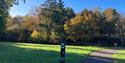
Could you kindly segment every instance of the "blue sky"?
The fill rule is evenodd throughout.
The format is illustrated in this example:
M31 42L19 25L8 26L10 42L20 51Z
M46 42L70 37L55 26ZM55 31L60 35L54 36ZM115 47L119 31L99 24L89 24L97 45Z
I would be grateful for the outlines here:
M65 7L69 7L73 8L76 13L80 12L84 9L86 8L89 9L93 9L97 7L100 7L102 11L103 10L107 8L112 8L117 9L117 11L123 14L124 13L125 15L125 0L63 0L65 3L64 2L65 6ZM20 3L20 5L14 5L11 9L10 11L10 15L14 17L14 16L19 15L23 16L28 14L28 11L32 8L38 6L46 0L26 0L26 3Z

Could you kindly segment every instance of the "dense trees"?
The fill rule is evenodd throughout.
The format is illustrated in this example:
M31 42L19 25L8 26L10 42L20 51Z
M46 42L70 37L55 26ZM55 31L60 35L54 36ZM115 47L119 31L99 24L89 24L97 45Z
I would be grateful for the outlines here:
M53 0L46 0L44 4L42 4L41 8L42 6L40 13L39 12L39 17L41 21L41 23L39 23L39 28L42 28L42 32L44 30L46 33L46 40L49 41L53 41L53 39L57 41L59 38L63 36L64 38L64 27L65 21L68 21L75 16L75 14L71 8L64 8L63 2L60 0L59 1Z
M9 14L9 10L11 6L12 8L13 4L19 4L19 0L0 0L0 39L2 38L1 35L2 36L5 29L6 18L7 18ZM25 1L24 0L24 2L25 2Z
M52 31L53 33L52 29L53 31L53 26L55 23L56 19L59 19L55 17L57 16L55 15L57 12L57 1L55 0L47 0L43 3L45 4L42 4L42 8L43 7L39 15L40 18L41 16L41 20L43 17L44 19L43 18L44 22L42 20L42 23L40 23L40 27L41 25L40 29L41 28L45 27L43 28L46 29L46 38L47 41L51 41ZM44 31L45 31L45 30L44 30Z
M12 18L12 17L8 15L9 8L16 2L14 1L16 0L10 1L12 0L9 0L5 2L2 2L2 4L6 5L6 3L10 3L9 4L6 10L6 13L5 13L3 8L1 7L4 6L0 4L0 32L2 32L5 28L6 27L6 30L3 32L7 33L3 36L6 37L3 39L10 41L20 41L25 42L44 43L59 43L59 41L57 41L62 39L60 38L65 38L68 42L69 43L79 43L81 44L87 42L97 42L98 38L105 38L108 40L120 39L118 40L122 41L118 43L121 44L125 44L123 40L124 40L124 35L125 27L124 23L125 21L125 17L118 12L114 9L110 8L104 9L106 10L101 11L98 9L97 8L92 10L86 9L85 9L81 12L77 14L76 15L72 8L66 7L64 7L62 0L46 0L41 6L34 8L32 8L28 15L24 16L17 16ZM107 44L113 44L117 42L115 41L114 43L113 41L110 43L107 41L108 42ZM19 3L17 2L15 3L17 4ZM1 36L3 33L0 34ZM99 42L101 42L100 40ZM6 25L5 24L6 22Z
M94 38L96 37L100 38L103 37L101 38L107 37L107 40L111 38L119 38L120 41L120 38L122 42L123 38L122 40L121 37L123 34L120 34L124 32L121 31L121 27L122 28L120 23L121 21L120 19L121 15L114 9L109 8L105 10L103 11L105 12L101 12L98 10L86 10L88 9L83 10L80 14L76 15L76 17L72 19L71 19L69 23L66 23L66 28L65 28L68 35L68 38L72 40L77 42L81 41L83 42L87 41L91 41L93 37Z

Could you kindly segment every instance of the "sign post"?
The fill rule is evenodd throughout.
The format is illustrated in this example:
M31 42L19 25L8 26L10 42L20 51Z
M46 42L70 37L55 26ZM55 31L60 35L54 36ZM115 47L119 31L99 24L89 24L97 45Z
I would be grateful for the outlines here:
M60 63L65 63L65 42L66 42L64 38L61 40L61 50L60 55L61 59L60 57Z

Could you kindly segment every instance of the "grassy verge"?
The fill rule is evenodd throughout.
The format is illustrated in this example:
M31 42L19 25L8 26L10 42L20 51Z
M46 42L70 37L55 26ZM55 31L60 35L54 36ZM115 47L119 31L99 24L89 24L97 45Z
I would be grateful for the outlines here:
M115 54L114 53L113 58L115 58L114 63L125 63L125 50L120 50Z
M34 44L18 43L8 43L0 42L0 63L59 63L60 58L59 56L60 46L58 45L50 45L38 44ZM88 54L92 51L97 50L102 48L97 47L93 47L77 46L67 46L66 49L66 63L78 63L82 60L87 57Z

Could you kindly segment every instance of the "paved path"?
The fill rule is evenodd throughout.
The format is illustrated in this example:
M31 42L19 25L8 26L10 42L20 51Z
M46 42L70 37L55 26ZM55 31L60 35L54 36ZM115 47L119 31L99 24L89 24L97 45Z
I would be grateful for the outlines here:
M113 49L103 49L105 50L96 51L92 52L89 57L82 62L83 63L112 63L113 62L112 55L113 54L117 52L117 50Z

